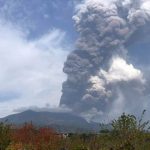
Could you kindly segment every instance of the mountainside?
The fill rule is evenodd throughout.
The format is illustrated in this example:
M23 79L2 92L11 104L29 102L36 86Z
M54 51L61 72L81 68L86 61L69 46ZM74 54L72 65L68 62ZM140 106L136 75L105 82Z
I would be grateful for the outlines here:
M62 132L83 132L98 131L99 129L99 125L96 123L89 123L83 118L79 116L69 113L64 113L46 112L37 112L30 110L20 113L11 115L10 115L6 117L0 119L1 122L7 121L9 123L17 125L21 125L28 122L32 122L34 125L39 126L48 126L56 129L57 131Z

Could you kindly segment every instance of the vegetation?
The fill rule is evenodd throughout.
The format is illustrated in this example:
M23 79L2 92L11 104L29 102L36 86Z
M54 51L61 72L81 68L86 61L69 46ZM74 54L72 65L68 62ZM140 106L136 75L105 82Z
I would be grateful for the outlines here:
M8 125L5 123L0 123L0 150L150 150L150 141L149 124L148 120L147 122L143 121L143 117L145 112L144 110L139 121L135 116L123 113L117 120L113 120L111 124L112 128L111 130L106 129L102 129L99 134L94 133L84 134L70 134L67 136L57 133L53 130L49 128L45 127L41 128L34 127L32 123L23 125L22 127L15 127Z
M10 133L11 129L10 131L10 125L4 124L6 123L0 123L0 150L5 150L7 148L11 141L11 131Z

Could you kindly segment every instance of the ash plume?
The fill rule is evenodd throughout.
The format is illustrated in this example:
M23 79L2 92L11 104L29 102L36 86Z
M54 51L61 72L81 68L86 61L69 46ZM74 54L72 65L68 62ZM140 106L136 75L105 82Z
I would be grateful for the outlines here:
M140 42L147 39L147 37L141 35L148 35L144 33L150 33L150 7L147 7L148 1L144 0L111 0L103 3L101 0L85 0L76 7L76 13L73 17L78 34L79 32L79 37L76 43L76 48L68 57L64 65L63 71L67 74L67 80L63 84L62 95L60 104L71 108L73 111L91 119L98 117L96 116L115 115L124 111L136 111L135 98L138 105L141 101L145 88L146 81L142 72L129 62L128 57L128 47L137 41ZM128 106L130 102L131 107Z

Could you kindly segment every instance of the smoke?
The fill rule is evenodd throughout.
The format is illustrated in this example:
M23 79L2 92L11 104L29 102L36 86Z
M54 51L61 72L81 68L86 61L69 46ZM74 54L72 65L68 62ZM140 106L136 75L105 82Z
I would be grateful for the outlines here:
M90 116L90 119L107 117L106 115L110 117L115 116L124 111L134 112L137 111L137 104L145 104L142 99L146 86L146 80L142 71L128 61L128 47L137 41L142 42L147 39L146 34L144 33L150 32L150 12L149 1L145 0L111 0L104 2L100 0L86 0L76 6L76 13L73 17L77 31L80 34L76 44L76 48L68 57L66 62L65 62L63 71L67 74L67 80L63 84L62 95L60 105L65 105L74 111L85 116ZM143 105L140 105L141 109L145 109ZM142 35L144 35L144 40Z

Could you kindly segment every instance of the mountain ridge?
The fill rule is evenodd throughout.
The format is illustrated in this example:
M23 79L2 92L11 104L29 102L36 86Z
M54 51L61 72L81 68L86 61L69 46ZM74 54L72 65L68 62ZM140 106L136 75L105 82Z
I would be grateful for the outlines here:
M58 112L48 112L46 111L38 112L31 110L26 110L26 111L19 113L10 115L3 118L0 118L0 122L6 122L15 125L22 125L25 123L32 123L37 126L46 126L51 127L60 132L97 132L99 129L99 124L97 123L92 122L90 123L80 116L76 115L72 113L68 113L66 112L62 113Z

